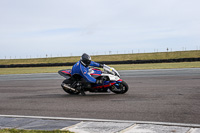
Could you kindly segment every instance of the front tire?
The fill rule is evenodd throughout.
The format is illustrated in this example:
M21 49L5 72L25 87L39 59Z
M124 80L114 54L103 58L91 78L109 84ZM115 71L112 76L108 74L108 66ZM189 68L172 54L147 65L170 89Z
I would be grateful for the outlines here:
M119 83L119 86L117 86L113 85L111 89L111 91L117 94L123 94L127 92L129 88L127 83L125 81L121 81L123 82Z
M77 92L66 88L61 85L62 89L67 93L71 95L77 95L81 92ZM61 83L63 83L70 86L72 81L71 81L68 79L65 80Z

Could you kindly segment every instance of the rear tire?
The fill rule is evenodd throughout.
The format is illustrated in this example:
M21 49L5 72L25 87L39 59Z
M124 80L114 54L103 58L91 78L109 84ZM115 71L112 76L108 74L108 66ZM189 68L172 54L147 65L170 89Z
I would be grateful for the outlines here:
M71 95L77 95L81 92L76 92L72 90L66 88L61 85L62 89L67 93ZM68 79L65 80L61 83L64 83L70 86L71 86L71 82L73 82Z
M117 91L111 89L111 91L117 94L123 94L127 92L129 88L127 83L125 81L121 81L123 82L119 83L119 86L117 87L115 85L113 86L116 90L117 89Z

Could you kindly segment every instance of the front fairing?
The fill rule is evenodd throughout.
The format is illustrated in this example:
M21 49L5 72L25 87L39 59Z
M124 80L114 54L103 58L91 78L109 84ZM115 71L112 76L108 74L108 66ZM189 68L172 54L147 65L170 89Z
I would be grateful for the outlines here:
M99 89L106 88L104 89L108 88L107 89L111 87L113 85L117 84L122 81L118 76L115 76L111 74L107 74L103 73L100 69L92 68L90 68L89 71L89 73L92 77L97 78L100 76L106 77L109 79L106 81L104 81L103 85L96 84L92 84L92 88L95 89Z

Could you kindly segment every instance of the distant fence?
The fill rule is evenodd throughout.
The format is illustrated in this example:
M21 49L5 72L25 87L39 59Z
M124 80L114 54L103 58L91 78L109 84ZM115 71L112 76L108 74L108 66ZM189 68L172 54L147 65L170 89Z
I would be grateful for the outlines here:
M108 64L138 64L155 63L162 63L179 62L187 62L200 61L200 58L181 58L177 59L167 59L151 60L135 60L119 61L105 61L99 62L97 63ZM55 63L33 64L18 64L4 65L0 65L0 68L8 68L25 67L45 67L62 66L71 66L75 64L75 62L73 63Z

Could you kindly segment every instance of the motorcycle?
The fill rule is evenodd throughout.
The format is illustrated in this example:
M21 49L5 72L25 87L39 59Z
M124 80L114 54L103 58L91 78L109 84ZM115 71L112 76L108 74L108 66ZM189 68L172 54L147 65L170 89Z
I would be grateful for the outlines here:
M61 86L64 91L69 94L76 95L80 94L80 93L84 96L86 91L93 92L110 92L110 91L116 94L123 94L127 92L129 88L127 83L124 80L120 79L120 75L117 70L116 70L113 68L106 65L103 66L103 71L99 69L94 67L90 67L89 70L89 74L96 79L103 79L103 84L96 84L94 83L90 84L86 84L83 82L83 78L79 75L77 74L71 75L71 69L62 70L58 71L59 74L65 78L67 78L62 82Z

